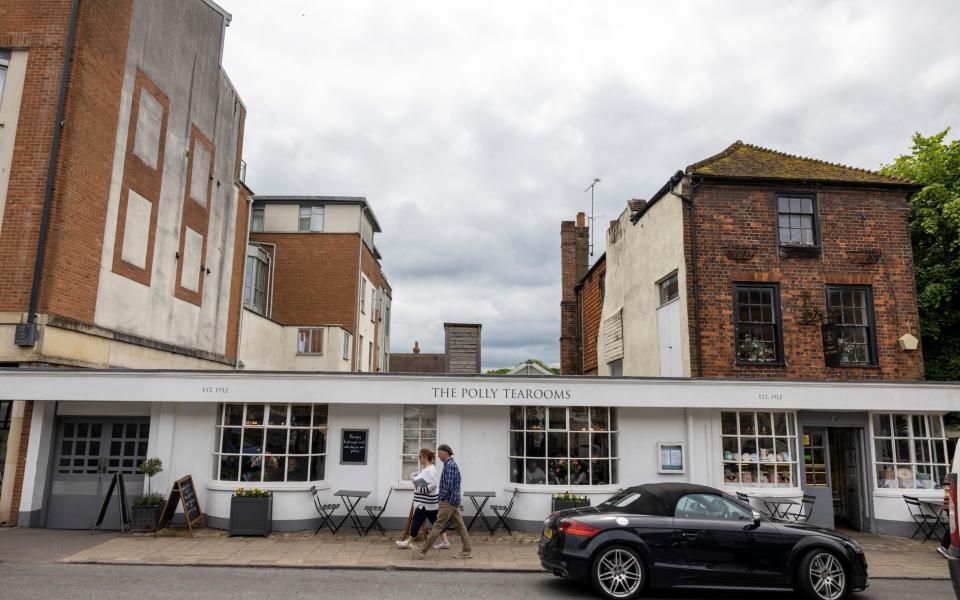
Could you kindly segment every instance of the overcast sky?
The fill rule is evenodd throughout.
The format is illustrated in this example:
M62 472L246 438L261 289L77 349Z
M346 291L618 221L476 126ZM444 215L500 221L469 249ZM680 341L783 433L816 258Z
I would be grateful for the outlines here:
M555 365L559 359L559 223L590 207L584 188L597 176L597 258L602 254L605 224L618 215L629 198L649 198L677 169L718 152L737 139L775 149L873 169L908 150L912 132L934 133L950 125L960 132L960 4L956 2L603 2L516 1L316 2L220 0L234 18L227 31L224 64L248 109L244 150L250 186L259 194L361 195L369 200L384 230L376 239L393 292L392 352L408 352L416 339L426 352L443 350L443 321L483 323L483 367L509 366L533 356Z

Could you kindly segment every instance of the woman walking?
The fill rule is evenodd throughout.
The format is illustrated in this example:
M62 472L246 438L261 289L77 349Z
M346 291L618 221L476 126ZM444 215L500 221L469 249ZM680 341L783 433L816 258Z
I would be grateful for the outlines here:
M426 521L432 526L436 523L438 511L438 476L434 461L435 455L433 451L427 448L422 448L419 453L419 458L421 470L412 476L414 484L413 513L406 539L395 542L400 547L407 548L420 531ZM444 532L440 541L434 547L440 549L449 547L449 543Z

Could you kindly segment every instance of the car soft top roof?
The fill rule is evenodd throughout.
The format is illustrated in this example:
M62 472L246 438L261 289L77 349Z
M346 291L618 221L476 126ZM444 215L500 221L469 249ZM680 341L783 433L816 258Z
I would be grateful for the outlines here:
M635 492L645 496L654 497L661 506L657 513L663 516L673 516L677 502L684 496L691 494L723 495L721 491L711 487L696 484L684 483L650 483L627 488L624 492ZM646 509L653 508L648 501Z

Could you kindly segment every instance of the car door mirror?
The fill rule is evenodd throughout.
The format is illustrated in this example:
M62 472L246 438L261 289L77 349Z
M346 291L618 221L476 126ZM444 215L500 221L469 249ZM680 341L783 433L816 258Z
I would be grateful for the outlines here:
M753 526L758 528L761 524L762 520L762 516L759 512L754 510L752 513L753 521Z

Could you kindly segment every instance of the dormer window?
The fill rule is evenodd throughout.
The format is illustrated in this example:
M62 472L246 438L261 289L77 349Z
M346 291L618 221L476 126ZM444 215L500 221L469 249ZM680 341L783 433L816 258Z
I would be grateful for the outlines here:
M819 233L818 229L816 200L814 196L796 195L778 195L777 200L779 243L784 246L801 246L814 247L819 245Z

